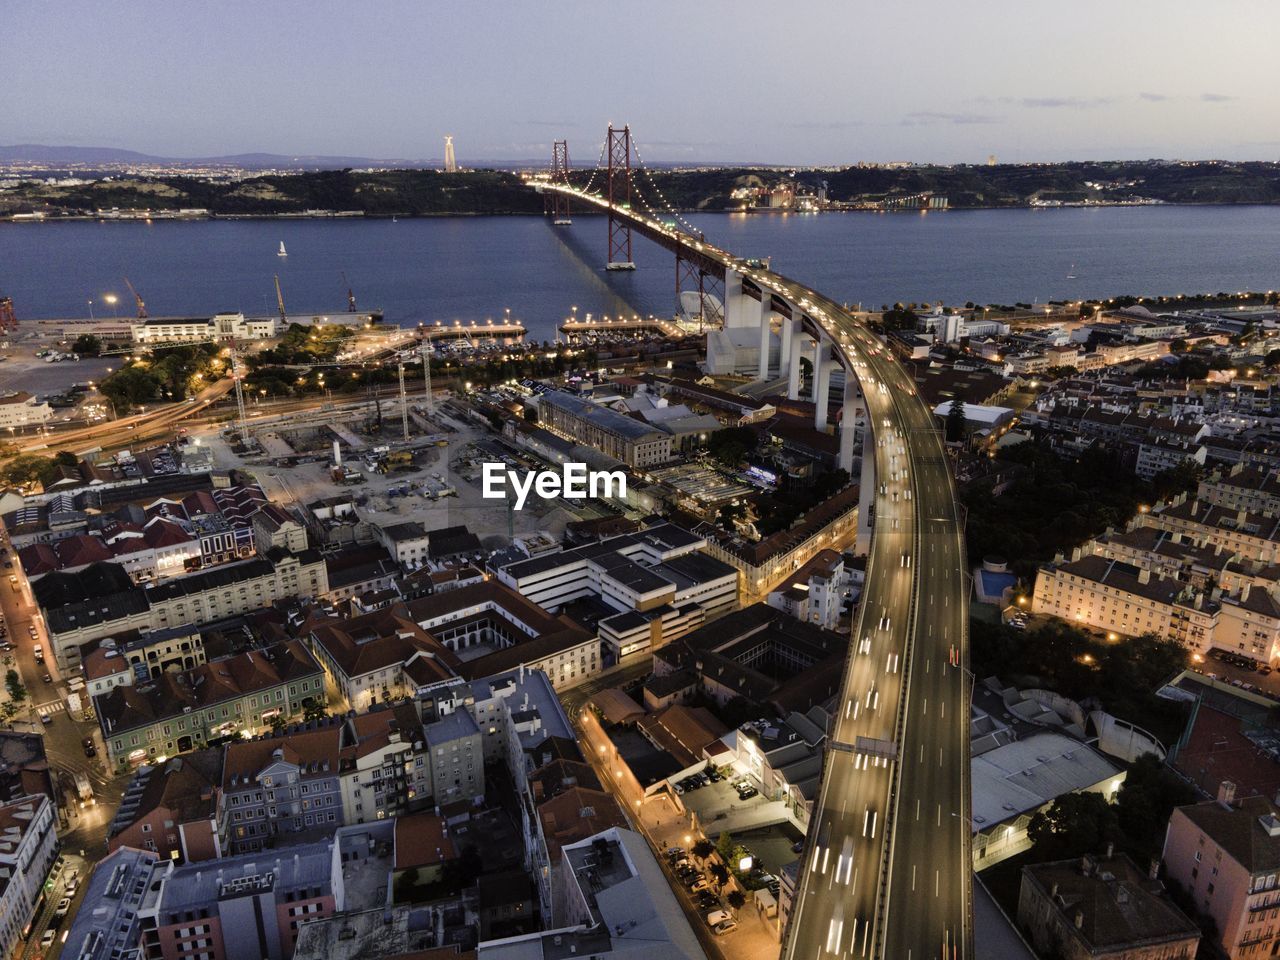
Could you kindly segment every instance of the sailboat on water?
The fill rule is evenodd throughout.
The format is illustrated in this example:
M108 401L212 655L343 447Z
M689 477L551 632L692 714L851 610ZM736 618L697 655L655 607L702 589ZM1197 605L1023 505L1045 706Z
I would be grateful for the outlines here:
M286 257L288 256L284 241L281 241L279 247L278 251L277 256L282 257Z
M1076 267L1075 263L1072 263L1070 268L1066 277L1067 280L1072 280L1077 279L1076 272Z

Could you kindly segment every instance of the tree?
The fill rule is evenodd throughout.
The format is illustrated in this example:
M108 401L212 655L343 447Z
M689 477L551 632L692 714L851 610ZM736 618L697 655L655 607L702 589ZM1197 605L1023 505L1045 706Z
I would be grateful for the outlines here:
M1120 789L1115 808L1118 826L1124 838L1124 845L1141 867L1160 856L1169 817L1176 806L1192 803L1196 798L1195 791L1175 774L1154 754L1147 753L1141 756L1132 764Z
M39 482L42 486L52 481L57 473L57 461L35 454L19 454L0 469L0 479L9 484L17 486L28 486Z
M952 402L947 413L945 423L945 434L948 442L959 442L963 440L966 434L966 419L965 405L958 396Z
M1182 338L1176 338L1170 342L1170 353L1186 353L1189 349L1188 341Z
M1037 812L1028 825L1028 837L1034 845L1034 857L1038 862L1068 859L1102 851L1108 842L1113 842L1121 838L1116 812L1099 793L1067 793L1054 801L1048 809Z
M722 886L729 881L729 871L722 863L716 862L709 865L709 871L718 886Z
M72 352L82 356L98 356L101 351L101 342L99 338L91 334L81 334L75 340L72 345Z
M715 846L709 839L701 838L692 846L692 853L697 857L704 860L711 856L716 850Z
M746 902L746 897L741 891L736 889L729 892L726 898L726 900L731 909L738 911L742 909Z
M22 684L20 676L16 670L12 669L7 671L5 678L5 684L11 700L16 704L22 704L27 698L28 694L26 689Z
M156 398L161 388L160 382L149 370L137 365L128 365L105 378L99 386L100 392L111 400L118 410L127 409L137 404L151 402Z
M716 844L716 849L724 862L729 862L735 845L732 836L726 830L719 835Z

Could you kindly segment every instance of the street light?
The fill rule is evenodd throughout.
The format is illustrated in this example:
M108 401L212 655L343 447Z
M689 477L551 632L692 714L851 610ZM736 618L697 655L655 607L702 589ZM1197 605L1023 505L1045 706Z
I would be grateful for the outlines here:
M118 313L116 309L116 305L118 301L118 297L112 293L104 294L103 300L112 307L113 317L118 317Z

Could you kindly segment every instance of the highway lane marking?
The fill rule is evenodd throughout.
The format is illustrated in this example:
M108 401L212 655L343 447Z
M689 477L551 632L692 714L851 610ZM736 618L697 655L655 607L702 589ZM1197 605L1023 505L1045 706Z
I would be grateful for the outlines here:
M920 815L921 803L920 798L917 798L916 807L916 815L915 819L918 821L920 819Z
M939 896L940 884L940 871L936 869L935 874L935 898Z
M912 871L911 888L914 893L916 886L916 871L917 869L915 863L912 866Z
M939 767L943 766L943 748L939 746Z
M937 806L937 825L941 827L941 806L939 803Z

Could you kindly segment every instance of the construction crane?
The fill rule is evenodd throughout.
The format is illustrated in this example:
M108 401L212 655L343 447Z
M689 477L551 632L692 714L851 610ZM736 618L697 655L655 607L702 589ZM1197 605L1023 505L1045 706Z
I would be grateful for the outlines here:
M344 284L347 284L347 312L352 313L357 312L357 308L356 299L353 290L348 280L344 270L342 274Z
M278 274L274 276L275 289L277 297L278 308L281 322L287 324L287 317Z
M141 320L147 319L148 315L145 303L143 299L138 293L127 276L123 277L124 282L136 301L137 309L137 318Z

